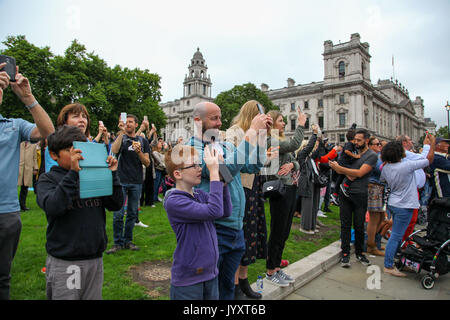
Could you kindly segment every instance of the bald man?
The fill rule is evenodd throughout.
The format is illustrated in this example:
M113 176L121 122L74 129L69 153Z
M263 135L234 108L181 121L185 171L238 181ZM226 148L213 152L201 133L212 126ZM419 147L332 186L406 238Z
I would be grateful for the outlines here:
M231 143L219 141L221 123L221 108L215 104L210 102L201 102L194 107L194 136L186 143L195 147L202 162L202 176L201 183L196 187L209 193L209 173L203 159L203 152L205 147L215 141L215 148L219 147L223 154L224 162L233 178L228 184L233 208L231 217L215 220L219 248L218 271L219 300L234 300L234 280L235 274L245 250L245 242L242 228L245 208L245 196L239 172L252 173L259 173L265 161L265 146L267 135L267 128L271 123L270 117L264 114L257 115L253 120L250 127L241 143L237 148Z

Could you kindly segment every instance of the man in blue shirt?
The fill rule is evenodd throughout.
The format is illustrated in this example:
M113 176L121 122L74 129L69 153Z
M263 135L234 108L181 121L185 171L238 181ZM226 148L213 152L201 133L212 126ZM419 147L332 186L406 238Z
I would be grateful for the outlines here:
M2 104L3 92L10 84L13 91L29 110L36 124L31 123L22 119L12 119L4 118L0 113L0 175L2 179L0 186L0 300L8 300L10 296L10 272L12 263L18 244L21 230L20 209L17 192L17 186L19 170L20 144L23 141L37 142L39 139L44 138L54 131L54 127L51 120L45 110L41 107L32 94L30 84L27 78L20 74L17 66L16 73L15 82L10 82L10 78L6 72L0 71L0 105ZM6 62L0 65L1 71L6 66Z
M232 143L219 142L219 130L221 126L221 108L215 104L210 102L201 102L194 107L194 136L186 143L195 147L199 154L199 160L203 158L203 152L205 145L211 143L214 149L218 150L219 154L223 154L224 162L233 179L228 184L232 205L232 215L226 218L215 220L219 251L219 300L234 300L234 284L235 274L245 250L245 242L242 228L245 208L245 196L239 172L254 173L259 172L265 161L265 151L266 135L258 135L260 131L264 133L271 120L269 116L261 114L254 118L250 128L246 133L242 142L236 149ZM209 193L209 173L203 160L202 161L202 172L201 183L196 187Z

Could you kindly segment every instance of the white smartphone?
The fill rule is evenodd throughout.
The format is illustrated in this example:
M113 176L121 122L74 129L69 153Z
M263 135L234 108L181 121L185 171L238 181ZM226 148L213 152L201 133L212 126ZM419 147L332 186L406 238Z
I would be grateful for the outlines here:
M126 112L122 112L120 116L121 118L121 120L125 125L127 117L127 113Z
M145 114L144 117L144 121L148 121L148 118Z
M99 126L104 126L103 121L99 121Z

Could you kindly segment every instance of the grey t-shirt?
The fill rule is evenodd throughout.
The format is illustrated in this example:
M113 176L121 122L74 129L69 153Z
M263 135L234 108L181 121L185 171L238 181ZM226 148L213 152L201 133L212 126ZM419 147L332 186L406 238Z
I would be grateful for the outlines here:
M372 149L368 149L365 153L361 155L361 158L356 160L350 167L350 169L359 169L363 164L367 164L373 168L376 166L378 158L376 153ZM366 175L353 181L350 186L349 191L350 194L368 194L368 184L370 175L372 171L369 171Z

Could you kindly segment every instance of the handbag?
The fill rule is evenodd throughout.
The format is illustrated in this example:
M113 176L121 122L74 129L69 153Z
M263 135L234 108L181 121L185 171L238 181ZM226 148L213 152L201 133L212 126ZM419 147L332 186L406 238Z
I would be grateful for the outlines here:
M321 172L318 171L316 166L314 162L314 160L310 159L312 167L313 167L313 182L315 186L318 186L322 188L327 186L329 181L329 177Z
M314 174L314 184L322 188L327 186L329 181L329 177L321 173L319 173L319 175Z
M285 186L284 184L281 180L278 179L274 180L268 181L263 184L263 194L264 198L276 198L283 197L285 193Z

